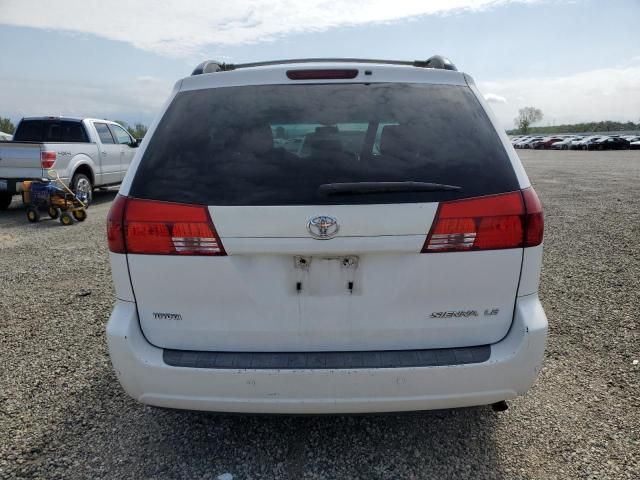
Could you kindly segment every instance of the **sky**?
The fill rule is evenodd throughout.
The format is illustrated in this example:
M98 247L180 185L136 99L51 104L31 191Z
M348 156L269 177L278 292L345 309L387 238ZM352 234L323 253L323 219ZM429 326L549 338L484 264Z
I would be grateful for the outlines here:
M188 75L201 60L212 59L233 63L300 57L350 57L415 60L439 54L449 57L461 70L471 74L505 128L511 128L519 108L532 105L545 112L540 126L601 120L640 121L640 0L330 0L200 0L163 1L159 0L111 0L107 2L84 0L0 0L0 115L16 121L24 116L39 115L89 116L149 124L165 102L175 82Z

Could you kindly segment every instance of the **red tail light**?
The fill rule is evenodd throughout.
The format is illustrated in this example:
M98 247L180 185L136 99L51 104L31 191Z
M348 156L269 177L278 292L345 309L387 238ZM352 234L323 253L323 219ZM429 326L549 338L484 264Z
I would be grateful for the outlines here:
M57 158L57 153L54 151L41 151L41 167L44 169L48 169L52 168Z
M542 243L543 231L543 219L541 203L532 187L517 192L446 202L440 204L431 229L423 246L422 253L487 250L532 247Z
M302 70L288 70L286 73L287 77L292 80L317 80L340 79L354 79L358 74L358 69L304 69Z
M118 196L111 208L107 221L109 249L115 253L168 255L184 255L213 256L227 255L212 222L206 206L181 204L157 201L133 199Z
M526 247L533 247L541 244L543 240L544 230L544 219L542 205L533 187L530 187L522 190L526 213L525 225L526 231L524 245Z
M117 195L109 211L107 218L107 237L109 250L114 253L126 253L126 249L124 235L124 215L127 202L127 198L121 195Z

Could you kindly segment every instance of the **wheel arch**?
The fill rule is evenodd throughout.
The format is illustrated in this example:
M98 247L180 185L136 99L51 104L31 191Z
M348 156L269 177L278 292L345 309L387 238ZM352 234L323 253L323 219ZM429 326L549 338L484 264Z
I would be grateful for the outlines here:
M95 186L95 176L92 166L87 163L81 163L76 165L69 179L70 184L72 181L74 176L79 173L86 175L89 179L92 185Z

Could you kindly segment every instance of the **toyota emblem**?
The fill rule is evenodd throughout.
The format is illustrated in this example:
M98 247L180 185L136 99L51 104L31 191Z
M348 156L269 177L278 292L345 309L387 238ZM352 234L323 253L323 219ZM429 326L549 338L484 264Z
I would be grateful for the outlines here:
M332 238L336 235L339 230L339 226L337 220L328 216L317 216L312 218L311 218L307 224L307 229L311 236L316 239L324 240Z

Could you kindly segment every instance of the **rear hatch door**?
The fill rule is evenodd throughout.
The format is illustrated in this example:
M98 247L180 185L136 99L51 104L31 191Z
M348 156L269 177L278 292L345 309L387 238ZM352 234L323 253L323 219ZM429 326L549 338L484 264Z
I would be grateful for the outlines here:
M508 248L472 250L477 224L469 227L454 219L431 234L429 250L424 247L437 213L447 203L483 197L496 198L491 207L498 210L520 196L518 182L502 144L472 91L465 85L335 83L233 87L180 92L156 129L134 178L129 193L128 229L132 233L128 262L142 328L150 343L167 348L220 351L293 351L388 350L482 345L500 340L510 328L522 259L522 248L514 244ZM184 232L202 231L189 221L212 223L213 238L195 240ZM154 238L166 234L171 246L164 252ZM445 242L458 242L460 251L442 251Z

